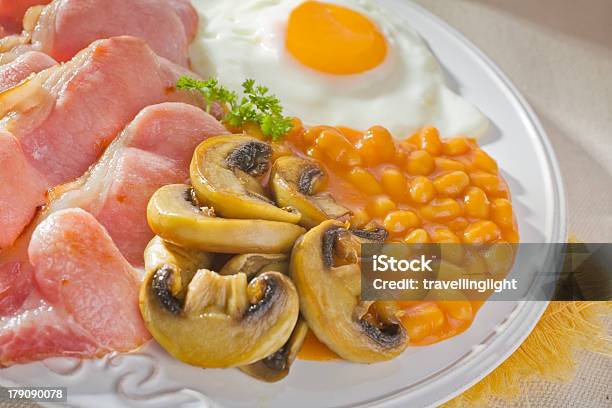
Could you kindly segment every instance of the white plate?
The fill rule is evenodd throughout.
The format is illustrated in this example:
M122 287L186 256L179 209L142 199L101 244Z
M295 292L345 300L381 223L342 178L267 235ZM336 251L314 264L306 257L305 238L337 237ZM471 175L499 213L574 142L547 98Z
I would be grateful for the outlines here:
M0 382L4 385L67 386L70 405L93 407L106 406L162 407L170 406L307 407L372 406L397 407L417 407L434 405L448 400L481 379L512 353L530 332L546 307L546 302L489 302L483 306L471 328L457 337L428 347L410 348L400 357L392 361L368 366L337 362L329 363L297 361L288 378L276 384L267 384L251 379L237 370L202 370L182 364L172 359L152 342L136 353L112 356L99 360L84 361L59 359L11 367L0 372ZM391 7L422 35L447 71L448 80L455 91L474 103L491 119L492 129L481 142L498 162L511 190L522 242L564 242L566 235L566 206L562 183L557 163L548 141L535 115L523 98L495 65L460 34L418 6L399 0L381 0L385 6Z

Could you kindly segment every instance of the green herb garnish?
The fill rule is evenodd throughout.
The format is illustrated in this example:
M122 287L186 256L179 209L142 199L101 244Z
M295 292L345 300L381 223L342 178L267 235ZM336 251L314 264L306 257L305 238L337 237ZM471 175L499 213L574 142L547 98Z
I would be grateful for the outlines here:
M293 125L292 119L283 115L283 110L277 97L269 94L269 88L256 84L254 80L248 79L242 83L243 95L239 100L237 93L229 90L220 85L215 78L203 81L184 76L177 81L177 88L193 90L202 94L206 101L206 109L209 113L212 103L219 103L224 105L229 109L222 121L233 127L240 127L247 122L254 122L259 125L263 134L276 142L292 129Z

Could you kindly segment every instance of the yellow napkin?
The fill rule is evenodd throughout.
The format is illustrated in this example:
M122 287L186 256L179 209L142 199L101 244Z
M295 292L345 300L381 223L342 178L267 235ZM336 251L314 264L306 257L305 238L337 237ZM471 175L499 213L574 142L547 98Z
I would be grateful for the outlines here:
M509 401L516 400L521 393L521 386L531 379L540 378L551 381L570 381L575 369L575 355L579 348L601 353L612 359L612 340L602 322L601 317L612 312L612 302L574 302L551 302L544 314L532 332L523 343L509 358L482 380L464 393L447 403L445 407L463 407L486 406L494 399L501 398Z

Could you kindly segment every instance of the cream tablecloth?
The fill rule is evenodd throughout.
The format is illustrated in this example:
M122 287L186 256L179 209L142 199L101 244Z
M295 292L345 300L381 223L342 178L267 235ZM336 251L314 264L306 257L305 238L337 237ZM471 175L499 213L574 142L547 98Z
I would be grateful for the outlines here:
M580 240L588 242L612 242L612 1L608 0L415 0L460 31L497 63L529 101L541 120L551 140L561 166L568 198L570 229Z
M584 242L612 242L612 0L415 0L420 4L460 31L497 63L529 101L537 113L553 144L563 175L568 198L570 231ZM612 407L612 360L586 352L580 354L578 368L574 381L569 384L552 384L544 382L525 384L525 392L513 407ZM508 406L500 402L498 407Z

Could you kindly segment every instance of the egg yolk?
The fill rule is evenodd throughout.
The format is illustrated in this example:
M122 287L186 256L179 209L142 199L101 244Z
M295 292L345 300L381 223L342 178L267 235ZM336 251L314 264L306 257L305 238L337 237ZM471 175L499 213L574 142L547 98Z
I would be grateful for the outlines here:
M387 45L384 37L373 22L361 14L346 7L315 1L306 1L298 6L291 12L288 23L286 39L286 47L290 54L303 64L318 71L331 74L344 75L361 73L377 66L384 60L387 52Z

